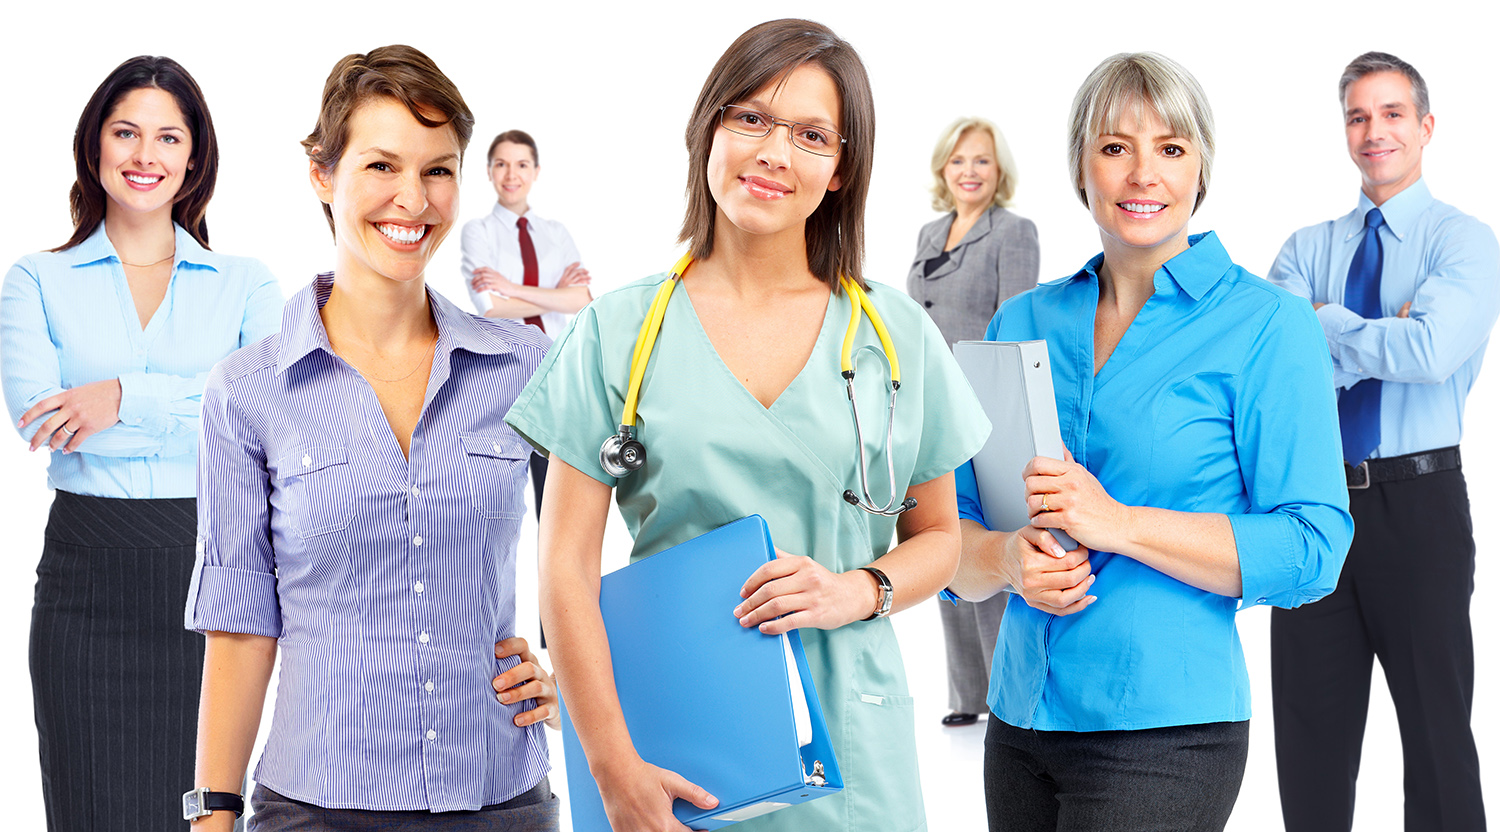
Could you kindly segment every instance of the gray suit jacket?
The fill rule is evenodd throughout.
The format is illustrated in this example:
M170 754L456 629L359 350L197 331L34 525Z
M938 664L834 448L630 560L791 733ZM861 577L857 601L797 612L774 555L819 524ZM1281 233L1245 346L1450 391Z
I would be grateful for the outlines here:
M908 277L908 294L925 307L951 348L958 340L980 340L999 305L1010 297L1035 287L1039 272L1039 242L1034 222L995 206L981 216L949 255L949 260L926 277L927 261L940 256L956 214L949 213L921 228L916 256Z

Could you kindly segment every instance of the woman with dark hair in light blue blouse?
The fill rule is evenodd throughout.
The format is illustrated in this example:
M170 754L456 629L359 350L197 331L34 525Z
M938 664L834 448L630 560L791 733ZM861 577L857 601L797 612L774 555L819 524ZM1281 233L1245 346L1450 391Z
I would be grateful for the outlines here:
M197 83L169 58L142 56L121 63L95 91L78 122L74 146L77 177L71 193L75 233L63 247L24 257L6 274L1 305L5 404L31 449L51 450L48 485L56 490L39 567L29 653L48 823L50 830L128 832L171 828L184 780L191 777L203 640L180 627L180 611L192 567L195 535L195 456L201 396L209 367L231 352L276 330L282 300L276 280L258 261L210 252L204 214L215 183L219 155L210 114Z
M1093 71L1074 100L1070 157L1078 193L1099 227L1104 251L1074 275L1019 296L1003 305L986 331L988 340L1047 340L1066 460L1033 459L1025 472L1031 526L989 530L970 466L957 475L964 553L954 591L973 600L1012 591L991 673L985 773L990 829L995 830L1219 830L1226 824L1239 790L1248 748L1249 680L1235 624L1236 610L1253 604L1300 606L1333 591L1351 536L1327 349L1309 304L1234 265L1215 234L1188 235L1188 220L1207 192L1214 148L1212 117L1201 88L1187 71L1159 54L1114 55ZM1064 553L1048 529L1064 528L1081 546Z

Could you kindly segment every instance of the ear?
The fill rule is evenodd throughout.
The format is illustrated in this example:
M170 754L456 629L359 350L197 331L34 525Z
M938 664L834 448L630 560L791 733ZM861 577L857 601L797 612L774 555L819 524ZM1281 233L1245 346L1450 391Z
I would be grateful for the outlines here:
M309 158L309 179L315 193L323 203L331 205L333 201L333 178L331 173L325 174L315 160ZM315 153L321 148L314 148Z
M1422 118L1421 127L1421 143L1424 148L1429 143L1432 137L1435 124L1435 118L1430 112Z
M838 191L842 186L842 178L841 173L836 172L830 180L827 186L827 192L833 192Z
M187 164L187 168L189 171L194 170L195 166L194 162L191 159Z

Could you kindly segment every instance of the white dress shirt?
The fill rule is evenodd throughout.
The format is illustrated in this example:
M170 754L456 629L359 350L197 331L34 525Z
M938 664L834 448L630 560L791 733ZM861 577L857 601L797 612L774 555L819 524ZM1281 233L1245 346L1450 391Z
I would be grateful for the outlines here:
M519 242L518 215L497 203L490 214L465 224L461 237L461 268L466 288L477 311L483 315L491 306L489 292L475 292L472 283L474 270L483 267L491 268L516 284L523 284L524 270ZM538 262L538 287L555 289L567 266L582 259L569 233L561 223L538 216L533 210L525 214ZM568 316L559 312L547 312L542 315L544 333L555 338L567 323Z

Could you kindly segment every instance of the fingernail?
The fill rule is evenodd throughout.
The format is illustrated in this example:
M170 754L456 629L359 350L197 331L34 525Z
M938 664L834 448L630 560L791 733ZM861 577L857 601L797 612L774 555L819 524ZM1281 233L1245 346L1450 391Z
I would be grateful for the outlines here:
M1087 604L1091 605L1098 600L1097 596L1086 596Z
M1088 583L1091 587L1097 578L1096 574L1090 574L1088 578Z
M749 626L749 616L739 617L739 623L743 626Z
M736 617L739 617L743 615L743 611L742 606L736 606L733 611L733 615Z
M509 704L510 699L510 695L507 693L501 693L497 694L497 698L500 702Z

